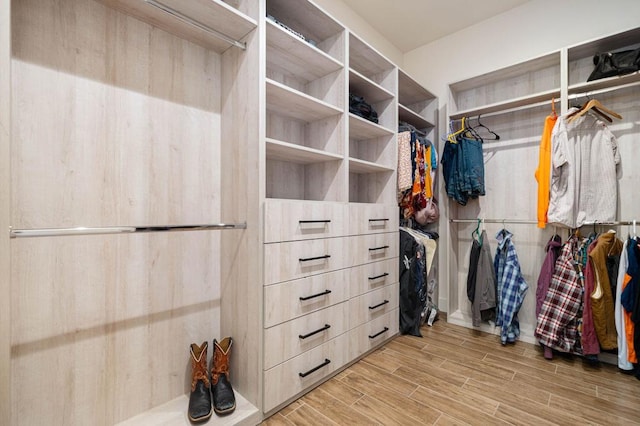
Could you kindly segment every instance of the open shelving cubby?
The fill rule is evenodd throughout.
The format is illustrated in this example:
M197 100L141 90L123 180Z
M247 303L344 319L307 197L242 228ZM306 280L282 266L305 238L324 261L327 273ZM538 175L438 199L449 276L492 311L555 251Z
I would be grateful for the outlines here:
M640 27L573 46L568 48L568 86L568 95L574 98L584 94L594 95L640 85L640 72L600 79L586 82L594 67L593 58L594 54L640 48Z
M560 60L560 50L536 58L475 77L450 84L450 118L456 119L465 116L473 116L533 105L542 101L560 96L561 73Z
M433 140L437 137L434 133L435 125L437 118L438 103L436 96L423 87L404 71L399 68L398 73L398 120L412 125L417 129L425 133L429 139Z
M395 182L397 113L396 89L397 83L397 69L393 64L353 34L349 35L349 93L363 97L365 101L371 105L378 115L378 123L363 118L353 113L349 113L349 201L364 203L394 203L392 186Z
M334 20L310 3L287 0L268 0L267 4L266 41L266 198L278 198L327 201L344 201L345 195L343 171L345 127L344 106L345 78L344 70L345 50L345 29Z

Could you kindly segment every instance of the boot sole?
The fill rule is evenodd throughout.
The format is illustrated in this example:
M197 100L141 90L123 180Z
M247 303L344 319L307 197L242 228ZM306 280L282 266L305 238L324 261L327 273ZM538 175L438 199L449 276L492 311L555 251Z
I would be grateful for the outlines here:
M211 413L210 411L208 415L204 417L200 417L196 419L192 418L188 413L188 416L189 420L193 423L199 423L204 422L210 419L212 415L212 411Z
M236 407L235 402L233 406L233 407L230 408L225 410L219 410L214 407L214 412L215 410L216 414L222 415L229 414L234 411Z

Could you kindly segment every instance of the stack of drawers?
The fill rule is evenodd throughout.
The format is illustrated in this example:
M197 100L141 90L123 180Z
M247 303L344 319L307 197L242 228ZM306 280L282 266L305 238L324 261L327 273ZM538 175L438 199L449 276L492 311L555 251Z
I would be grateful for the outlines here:
M398 232L397 207L392 205L334 203L302 201L267 200L265 205L264 296L264 412L269 411L312 386L361 355L384 342L398 332Z

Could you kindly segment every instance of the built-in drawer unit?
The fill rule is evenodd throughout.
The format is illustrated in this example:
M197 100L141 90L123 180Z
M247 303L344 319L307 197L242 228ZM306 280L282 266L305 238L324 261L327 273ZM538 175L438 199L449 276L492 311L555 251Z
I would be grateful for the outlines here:
M354 359L381 344L391 337L398 333L399 322L398 318L399 312L397 308L383 315L353 329L349 332L350 350L349 358Z
M268 412L292 397L307 389L340 368L347 363L349 351L349 333L344 333L336 338L272 368L264 372L264 411Z
M355 297L373 290L379 289L387 285L398 281L398 276L399 270L397 258L380 261L354 267L349 270L349 275L350 297Z
M336 271L291 281L271 285L264 287L265 327L271 327L281 323L342 302L349 298L349 283L347 279L350 270L343 269Z
M350 323L350 328L354 328L383 315L399 307L399 283L394 283L384 287L351 299L349 300Z
M343 203L334 203L306 201L272 199L265 202L265 243L341 236L346 235L346 217L347 205Z
M344 333L349 330L349 302L339 304L275 326L265 330L265 363L264 368L268 369L289 359L324 343Z
M349 206L349 234L354 235L389 232L392 231L397 231L399 226L398 211L397 205L381 204L369 204L351 203Z
M354 266L398 257L398 253L399 235L398 231L388 233L354 236L350 237L349 258L349 264Z
M265 276L264 281L266 285L313 275L340 269L350 266L349 259L345 252L349 247L349 238L328 238L268 244L264 244Z

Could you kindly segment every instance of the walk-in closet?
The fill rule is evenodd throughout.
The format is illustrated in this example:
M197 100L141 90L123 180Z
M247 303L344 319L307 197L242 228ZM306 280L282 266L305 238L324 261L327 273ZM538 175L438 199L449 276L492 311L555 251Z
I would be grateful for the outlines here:
M634 347L640 346L640 201L636 195L640 180L640 3L633 0L506 0L502 2L347 0L0 0L0 424L14 426L44 424L58 425L537 424L637 424L640 418L640 369Z

